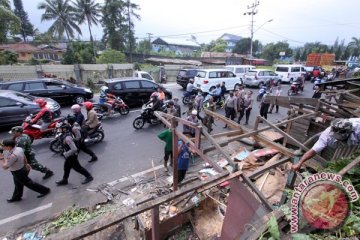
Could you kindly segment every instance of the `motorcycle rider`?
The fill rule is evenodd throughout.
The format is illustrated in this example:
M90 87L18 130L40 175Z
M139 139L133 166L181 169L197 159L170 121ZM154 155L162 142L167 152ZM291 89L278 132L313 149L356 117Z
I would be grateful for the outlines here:
M107 100L111 97L110 94L107 93L108 89L108 87L106 86L102 86L100 89L100 91L99 104L103 106L107 109L108 115L111 116L112 114L112 105L108 103L107 104Z
M193 83L194 83L194 80L192 79L190 79L189 82L186 87L186 91L189 95L193 95L196 91L195 87Z
M71 106L71 109L76 119L74 120L81 126L82 126L84 122L85 117L84 116L81 111L81 106L77 104L75 104Z
M160 86L158 89L158 97L161 103L165 100L165 94L162 88Z
M174 116L181 118L181 107L178 103L179 99L175 97L174 99L173 97L174 104L175 110L176 108L176 115Z
M23 129L21 126L17 126L12 128L9 132L13 137L13 141L14 139L16 143L16 147L18 147L22 148L26 157L28 162L33 170L39 171L46 174L43 177L44 180L51 177L54 173L51 170L44 166L36 160L34 151L33 151L32 147L32 143L30 137L26 134L23 133Z
M76 120L76 118L75 116L71 116L67 118L67 122L70 124L71 128L71 132L73 133L75 142L76 142L78 149L91 156L91 159L88 161L90 162L94 162L98 160L98 158L92 150L87 147L85 143L86 133L84 133L81 127Z
M98 126L100 123L97 117L97 115L94 109L93 108L93 104L90 102L84 102L83 104L85 107L87 111L87 118L85 124L86 127L85 128L87 133Z
M45 100L43 98L39 98L34 101L39 105L39 106L41 109L37 115L32 119L31 123L33 124L37 124L41 126L40 130L43 131L47 129L53 119L53 117L50 110L46 105L47 104Z
M216 88L211 92L208 94L213 97L214 102L217 102L218 99L221 98L222 92L221 86L220 83L216 84Z
M81 166L78 160L78 148L77 148L71 133L70 130L71 126L64 122L61 124L60 128L63 133L61 136L61 142L63 146L64 152L61 154L63 155L65 159L64 166L64 174L62 180L56 182L57 186L63 185L67 185L71 169L73 169L86 177L82 184L90 183L93 179L92 175L84 168Z

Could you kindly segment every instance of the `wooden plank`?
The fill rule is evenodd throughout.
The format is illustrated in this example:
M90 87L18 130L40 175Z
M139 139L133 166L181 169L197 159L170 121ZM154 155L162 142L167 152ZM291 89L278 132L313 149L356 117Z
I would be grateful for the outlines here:
M215 112L209 111L208 109L204 109L205 114L212 116L216 119L220 119L222 121L226 124L228 125L228 127L238 130L240 129L240 130L242 129L240 125L233 121Z
M316 105L319 100L317 99L301 97L283 96L268 96L269 100L274 100L276 97L277 101L277 104L280 105L284 105L286 106L290 104L300 104L316 106Z
M351 163L346 166L340 171L339 172L338 174L340 175L344 175L345 174L354 167L360 163L360 157L357 157L356 159L351 162Z
M224 132L222 133L214 134L210 135L214 138L222 137L227 136L232 136L237 135L243 133L243 131L241 130L233 130L231 131Z
M159 218L159 207L158 205L153 207L151 211L152 219L152 240L158 240L160 239L159 232L159 225L160 227Z
M285 157L267 166L263 166L258 168L250 174L247 176L251 179L253 179L267 171L271 169L281 165L291 160L291 158L287 157Z
M78 225L76 227L57 233L51 235L46 238L49 239L57 239L61 240L66 239L66 240L75 239L82 239L121 222L126 218L131 217L140 213L148 210L153 208L154 206L158 206L195 190L199 193L216 186L224 182L240 176L243 172L240 171L230 174L227 171L202 182L194 183L193 185L185 186L180 190L176 191L164 196L155 199L151 201L134 208L127 208L125 207L102 216L100 216L89 221Z
M171 125L172 137L172 151L173 159L172 157L173 163L173 191L176 191L178 188L178 160L177 162L178 156L178 136L176 132L176 124L177 124L175 119L172 119Z

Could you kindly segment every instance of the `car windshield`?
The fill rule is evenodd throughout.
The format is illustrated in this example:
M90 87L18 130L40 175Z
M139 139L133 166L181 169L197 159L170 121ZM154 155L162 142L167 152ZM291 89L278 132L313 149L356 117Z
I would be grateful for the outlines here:
M255 71L248 71L250 72L246 73L246 75L251 76L255 76L257 72Z
M70 82L58 79L55 80L63 85L72 86L77 86L74 84L70 83Z
M178 75L182 77L186 76L187 71L185 70L180 70Z
M22 100L33 102L35 98L36 97L30 96L32 95L23 94L18 92L14 92L14 96L15 95L17 99Z
M277 66L276 71L281 72L288 72L288 67L278 67Z

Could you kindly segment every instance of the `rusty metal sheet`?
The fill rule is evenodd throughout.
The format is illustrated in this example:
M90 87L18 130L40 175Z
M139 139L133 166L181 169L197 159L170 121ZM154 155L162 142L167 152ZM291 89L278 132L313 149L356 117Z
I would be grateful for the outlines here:
M242 233L246 232L246 225L251 223L262 217L268 213L269 211L266 210L255 197L252 192L249 191L245 184L240 181L236 178L231 181L230 188L230 193L228 199L228 203L220 238L222 240L229 240L238 239Z

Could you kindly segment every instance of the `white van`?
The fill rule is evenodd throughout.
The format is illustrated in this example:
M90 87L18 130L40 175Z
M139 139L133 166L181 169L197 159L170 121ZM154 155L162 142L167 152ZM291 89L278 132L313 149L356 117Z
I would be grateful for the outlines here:
M197 74L194 79L194 86L204 92L210 92L215 89L217 84L222 84L220 83L225 82L225 87L229 90L235 90L239 88L242 84L241 80L231 71L226 69L202 69L198 70Z
M155 81L151 75L147 72L143 71L134 71L134 77L147 79L151 81L155 82Z
M240 78L241 82L242 81L245 79L244 77L246 73L250 70L252 70L256 69L256 67L251 65L228 65L224 67L236 74L236 76Z
M303 65L277 65L275 71L275 73L281 76L282 76L282 82L290 82L290 83L297 79L297 78L301 76L301 74L306 74L306 70Z

